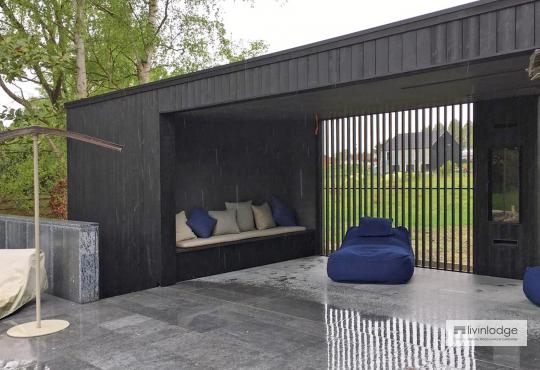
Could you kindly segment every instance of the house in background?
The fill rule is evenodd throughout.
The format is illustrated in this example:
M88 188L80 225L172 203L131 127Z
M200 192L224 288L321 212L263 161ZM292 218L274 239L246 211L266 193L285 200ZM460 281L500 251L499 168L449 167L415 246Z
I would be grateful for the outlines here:
M421 132L399 134L389 139L382 144L378 145L376 149L379 164L378 167L382 169L387 173L393 171L418 171L422 170L422 165L426 171L435 170L443 165L445 161L452 160L453 163L460 163L460 159L462 154L459 144L454 138L451 133L446 130L437 132L425 130Z

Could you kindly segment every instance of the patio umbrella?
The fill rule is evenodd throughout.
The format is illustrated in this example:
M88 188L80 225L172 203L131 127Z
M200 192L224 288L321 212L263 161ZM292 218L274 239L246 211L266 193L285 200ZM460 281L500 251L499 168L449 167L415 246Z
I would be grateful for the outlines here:
M41 272L40 268L41 254L40 247L39 182L38 159L38 141L39 135L48 135L64 137L88 143L106 148L112 150L120 152L123 147L117 144L86 135L59 129L55 129L36 126L31 127L16 129L0 133L0 143L13 138L24 136L32 136L33 140L33 161L34 183L34 217L35 221L34 230L36 282L35 287L36 311L36 320L18 325L11 328L7 331L8 335L14 337L32 337L45 335L61 331L69 326L69 322L62 320L41 320Z

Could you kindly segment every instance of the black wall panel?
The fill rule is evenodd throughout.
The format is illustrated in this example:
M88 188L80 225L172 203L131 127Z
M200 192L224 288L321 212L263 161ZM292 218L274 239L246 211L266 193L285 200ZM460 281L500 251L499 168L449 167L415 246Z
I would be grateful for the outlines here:
M532 47L534 45L535 35L534 29L535 21L535 8L534 4L526 4L516 8L516 47L519 49L524 49Z
M316 166L318 158L313 120L291 121L287 120L263 121L213 121L187 115L178 115L175 120L176 136L176 212L183 210L189 211L196 207L202 207L208 210L222 210L226 201L239 201L252 200L257 204L264 202L272 195L276 195L291 205L298 213L301 224L312 229L316 228L317 177Z
M474 253L475 273L521 279L526 266L538 265L540 252L538 245L538 174L538 130L538 96L525 97L487 101L482 101L475 104L474 145L474 154L476 163L485 163L485 166L475 166L474 217L475 222L474 237L475 244ZM519 223L502 223L490 221L490 176L489 172L490 154L492 150L502 148L519 148L520 152L519 186L520 190Z
M68 192L69 196L68 213L70 219L100 223L100 296L107 297L160 285L162 276L161 247L160 167L159 158L159 119L157 99L157 91L147 93L102 103L98 107L90 106L68 111L68 129L95 136L124 145L123 153L111 152L82 143L68 141Z
M480 41L479 34L479 17L470 17L463 20L463 57L466 59L474 58L478 57L480 51L479 46Z

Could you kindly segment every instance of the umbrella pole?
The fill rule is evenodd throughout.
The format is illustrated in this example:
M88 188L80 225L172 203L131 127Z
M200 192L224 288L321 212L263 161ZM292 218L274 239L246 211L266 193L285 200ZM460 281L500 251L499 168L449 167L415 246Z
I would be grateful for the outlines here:
M35 223L34 227L35 255L35 272L36 280L35 284L36 306L36 324L37 328L41 328L41 273L40 264L41 260L40 241L40 207L39 176L38 141L38 134L32 135L33 141L33 158L34 192L34 215Z
M35 277L36 275L35 285L36 321L24 323L13 327L7 331L8 336L19 338L25 338L45 335L57 332L63 330L69 326L69 322L62 320L41 320L41 261L40 238L40 217L39 184L38 133L32 134L33 142L33 164L34 186L34 224L35 268Z

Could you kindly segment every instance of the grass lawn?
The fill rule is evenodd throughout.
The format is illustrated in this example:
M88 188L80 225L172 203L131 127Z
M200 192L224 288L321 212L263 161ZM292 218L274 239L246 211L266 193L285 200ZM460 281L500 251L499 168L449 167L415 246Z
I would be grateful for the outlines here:
M439 259L439 267L443 267L444 253L446 247L447 268L451 269L452 255L455 269L459 269L459 264L464 266L472 264L472 220L473 200L472 175L462 174L460 180L458 172L447 174L446 179L440 170L438 182L436 173L425 173L422 181L422 173L415 174L381 175L378 180L376 174L365 176L358 173L342 178L334 177L335 182L327 181L333 188L323 190L323 230L325 230L325 243L330 250L335 250L339 245L347 228L356 224L362 215L373 216L390 217L394 219L394 224L404 226L409 229L419 265L434 265Z

